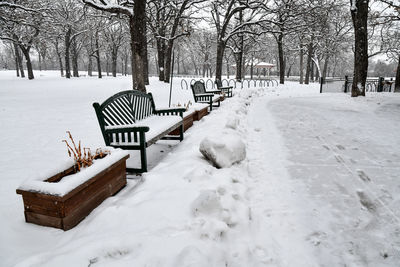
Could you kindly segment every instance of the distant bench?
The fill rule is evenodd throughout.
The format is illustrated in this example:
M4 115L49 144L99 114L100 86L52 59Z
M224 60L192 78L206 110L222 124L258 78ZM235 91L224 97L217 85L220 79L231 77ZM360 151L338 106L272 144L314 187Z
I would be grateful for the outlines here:
M178 140L182 141L184 137L183 134L184 130L183 125L183 113L186 108L179 108L156 110L152 94L148 94L135 90L127 90L113 95L101 104L97 103L93 104L106 146L130 150L140 150L141 160L141 168L127 168L127 172L131 172L138 173L147 172L147 165L146 148L161 139L174 140ZM179 136L172 136L168 134L175 129L179 130Z
M220 106L220 102L224 100L223 99L222 92L219 90L206 91L205 84L201 81L196 81L195 83L191 85L191 87L193 94L194 99L196 103L204 103L209 104L210 108L210 112L212 110L213 106L219 107Z

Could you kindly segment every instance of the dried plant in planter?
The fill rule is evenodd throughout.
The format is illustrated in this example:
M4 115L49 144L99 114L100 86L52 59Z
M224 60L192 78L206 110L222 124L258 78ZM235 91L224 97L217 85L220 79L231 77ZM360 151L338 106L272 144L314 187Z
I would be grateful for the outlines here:
M96 151L94 155L92 154L90 149L88 148L83 148L83 152L82 153L81 142L80 140L77 147L70 132L71 131L67 131L68 134L72 144L72 146L69 144L67 140L62 140L62 142L65 142L68 150L68 153L69 157L74 157L76 172L80 171L82 167L83 168L91 166L93 164L93 160L103 158L109 154L112 153L108 150L103 150L99 148Z
M187 111L189 109L191 105L193 105L191 101L189 100L187 104L184 106Z
M190 106L193 105L191 101L189 99L188 103L184 104L183 106L186 110L186 111L189 110ZM179 101L178 104L175 106L180 107L182 107L182 105L181 105Z

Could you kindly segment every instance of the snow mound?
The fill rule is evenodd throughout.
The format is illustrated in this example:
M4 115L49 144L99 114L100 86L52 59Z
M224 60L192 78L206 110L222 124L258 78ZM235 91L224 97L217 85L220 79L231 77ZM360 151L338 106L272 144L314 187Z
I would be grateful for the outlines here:
M182 250L179 254L174 265L172 266L191 267L195 267L210 266L207 255L203 254L197 247L193 246L188 246L183 249Z
M230 128L235 130L237 129L240 122L239 118L237 117L229 117L225 126L226 128Z
M219 195L215 191L211 190L205 190L200 193L200 195L193 201L191 209L192 209L192 213L196 216L202 214L211 214L220 213L222 208L221 206L220 199Z
M230 134L223 133L217 136L219 137L207 137L202 140L200 144L200 152L218 168L226 168L231 166L235 163L237 163L245 159L246 155L246 147L244 143L238 136Z

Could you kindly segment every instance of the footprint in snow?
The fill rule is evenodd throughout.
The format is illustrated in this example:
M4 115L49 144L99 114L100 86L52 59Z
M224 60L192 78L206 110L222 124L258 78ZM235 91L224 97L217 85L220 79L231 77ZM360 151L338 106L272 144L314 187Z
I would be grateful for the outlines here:
M357 194L359 198L359 200L362 206L364 206L369 212L374 213L376 212L377 208L375 203L362 191L357 191Z
M326 145L322 145L322 147L329 151L331 149Z
M306 237L306 240L310 242L315 246L319 246L324 239L326 239L327 235L325 232L319 231L315 231Z
M361 170L357 170L358 175L361 180L365 182L370 182L371 180L365 172Z
M338 163L344 163L344 161L342 157L340 156L335 155L335 158Z
M340 150L345 150L345 147L341 145L336 145L336 147Z

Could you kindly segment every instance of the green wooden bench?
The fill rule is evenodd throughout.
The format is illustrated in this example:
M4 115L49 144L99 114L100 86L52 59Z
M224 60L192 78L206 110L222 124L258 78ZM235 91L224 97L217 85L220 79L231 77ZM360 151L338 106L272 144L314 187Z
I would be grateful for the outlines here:
M232 93L233 87L234 86L229 86L223 87L222 82L221 80L217 79L216 78L215 83L218 89L219 90L223 92L224 92L227 97L232 97L233 95L233 91Z
M212 110L213 106L219 107L220 105L220 101L224 100L223 99L221 93L223 93L219 90L206 91L204 83L200 81L196 81L195 83L191 85L191 87L193 94L194 99L196 103L205 103L209 104L210 108L210 112Z
M154 100L151 93L147 94L136 90L126 90L118 93L110 97L100 105L99 103L93 103L106 146L130 150L140 150L141 168L127 168L127 172L138 173L147 172L147 165L146 148L153 144L159 139L176 140L183 141L183 116L184 108L164 109L158 111L155 107ZM170 136L169 133L175 129L179 129L179 136Z

